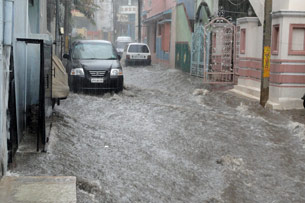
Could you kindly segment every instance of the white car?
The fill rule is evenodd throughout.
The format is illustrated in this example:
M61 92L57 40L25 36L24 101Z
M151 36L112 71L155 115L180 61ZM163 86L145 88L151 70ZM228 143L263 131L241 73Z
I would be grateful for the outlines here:
M115 44L116 49L118 54L122 57L122 56L125 46L132 42L132 41L131 37L127 36L119 36L116 41Z
M149 48L147 44L143 43L129 43L125 48L122 59L125 60L125 66L140 64L147 65L151 65L151 53Z

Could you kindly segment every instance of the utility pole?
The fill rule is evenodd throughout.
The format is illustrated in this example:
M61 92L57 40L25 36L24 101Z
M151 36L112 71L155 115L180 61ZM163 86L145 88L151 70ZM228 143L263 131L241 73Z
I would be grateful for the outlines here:
M61 46L60 42L59 29L59 0L56 0L56 20L55 31L56 29L55 34L55 53L58 57L60 53L60 44Z
M71 4L72 4L71 0L65 0L65 6L64 23L64 47L65 45L64 49L64 53L68 53L69 51L69 42L70 26L70 22L71 8Z
M112 15L113 19L113 34L112 38L113 36L112 41L114 43L116 39L116 12L115 5L116 7L115 2L115 0L112 0L112 11L113 17Z
M141 42L141 8L142 8L141 4L141 0L138 0L138 42Z
M262 62L261 83L260 103L264 108L269 98L269 88L270 68L271 48L271 35L272 17L271 15L272 11L272 0L265 0L265 12L263 38L263 51Z

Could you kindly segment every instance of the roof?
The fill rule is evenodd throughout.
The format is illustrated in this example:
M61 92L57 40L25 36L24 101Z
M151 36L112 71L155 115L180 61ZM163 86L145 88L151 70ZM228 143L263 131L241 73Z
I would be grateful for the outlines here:
M144 45L149 46L147 44L143 43L129 43L129 45Z

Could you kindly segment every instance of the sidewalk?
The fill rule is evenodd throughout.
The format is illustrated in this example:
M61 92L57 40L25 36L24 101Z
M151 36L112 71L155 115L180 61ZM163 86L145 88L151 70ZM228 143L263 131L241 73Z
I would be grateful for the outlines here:
M68 176L64 177L38 176L40 177L27 176L21 177L6 176L1 179L0 184L0 202L11 203L76 203L76 178Z

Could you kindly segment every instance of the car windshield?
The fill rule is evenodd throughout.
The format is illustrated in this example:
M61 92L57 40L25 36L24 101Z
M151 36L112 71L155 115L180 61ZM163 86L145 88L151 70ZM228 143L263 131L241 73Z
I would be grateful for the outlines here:
M149 53L149 50L147 46L145 45L130 45L128 51L128 52L133 53Z
M105 43L80 43L76 45L75 44L73 51L73 59L80 59L84 60L97 59L104 60L117 59L117 55L111 44Z
M120 49L124 49L126 45L127 45L131 42L117 42L116 44L116 48Z

